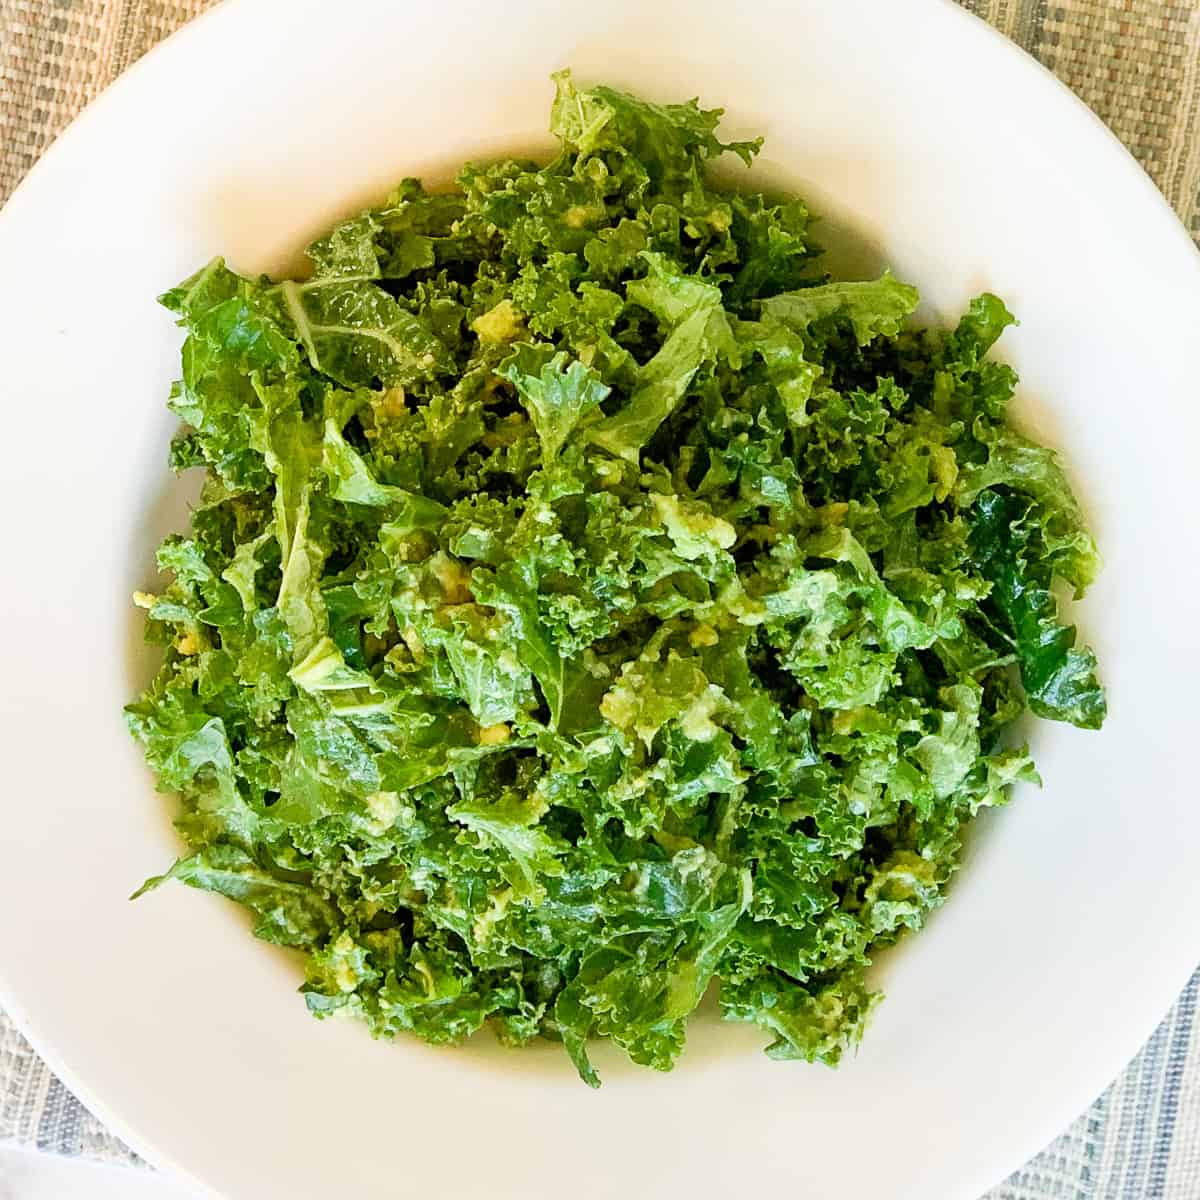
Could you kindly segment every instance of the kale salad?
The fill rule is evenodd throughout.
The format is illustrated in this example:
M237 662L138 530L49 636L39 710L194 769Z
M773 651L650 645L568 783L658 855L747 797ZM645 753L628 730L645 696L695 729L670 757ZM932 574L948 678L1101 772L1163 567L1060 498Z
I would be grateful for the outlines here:
M1053 584L1082 594L1099 568L1096 548L1055 454L1023 437L1005 419L1017 376L988 355L1012 317L995 295L978 296L953 330L912 328L917 291L888 274L862 283L827 279L802 200L729 189L708 168L724 152L750 162L759 143L718 140L719 110L649 103L604 87L582 89L561 73L550 121L561 148L549 164L512 160L465 166L448 192L405 180L382 206L341 224L310 247L311 277L280 282L239 276L218 259L161 298L187 332L171 407L186 424L171 448L172 466L206 473L189 533L167 538L157 556L170 584L137 597L165 662L126 718L164 792L176 794L186 854L162 877L225 895L252 911L256 936L304 952L304 998L314 1015L354 1014L375 1032L457 1044L486 1025L509 1046L551 1037L593 1086L588 1040L609 1037L637 1063L668 1070L683 1049L689 1016L713 984L723 1018L760 1026L772 1057L833 1063L858 1040L877 997L864 977L873 956L941 904L973 816L1037 776L1028 751L1005 732L1025 712L1094 730L1106 714L1094 656L1059 617Z

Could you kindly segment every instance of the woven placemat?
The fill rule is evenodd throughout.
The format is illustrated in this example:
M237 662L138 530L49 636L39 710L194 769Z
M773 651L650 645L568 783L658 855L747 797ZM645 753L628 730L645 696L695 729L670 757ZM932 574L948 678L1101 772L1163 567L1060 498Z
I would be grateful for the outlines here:
M1195 239L1200 242L1200 0L958 0L1030 52L1080 95L1130 148L1170 201ZM1062 1136L985 1200L1194 1200L1200 1197L1200 1036L1195 1018L1200 982L1199 972L1169 1015L1125 1073ZM218 0L0 0L0 202L8 197L33 164L80 109L148 49ZM0 1012L0 1138L45 1150L133 1164L140 1161L77 1102Z

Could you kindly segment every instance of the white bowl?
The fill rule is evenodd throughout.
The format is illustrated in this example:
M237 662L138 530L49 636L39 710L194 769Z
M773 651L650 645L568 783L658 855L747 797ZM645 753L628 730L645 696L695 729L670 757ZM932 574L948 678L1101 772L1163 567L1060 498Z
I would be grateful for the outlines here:
M5 668L0 698L6 780L0 866L0 993L67 1083L141 1151L231 1197L631 1195L969 1198L1019 1164L1087 1104L1135 1050L1200 957L1200 821L1192 765L1200 640L1195 465L1200 367L1200 259L1146 177L1083 107L1021 53L944 0L811 0L698 6L683 0L534 0L485 6L469 0L240 0L203 19L130 72L46 156L0 220L0 358L5 393L0 505L3 515ZM1024 321L1004 345L1023 375L1025 418L1068 453L1108 562L1080 617L1110 685L1111 718L1101 735L1041 724L1032 733L1046 784L984 822L946 910L887 964L885 1001L857 1058L838 1071L765 1060L754 1033L701 1021L676 1073L657 1077L600 1054L607 1084L598 1095L579 1085L561 1052L435 1051L411 1040L379 1045L353 1024L312 1022L297 995L296 963L251 938L233 905L177 887L130 906L124 897L176 852L168 815L122 726L120 708L146 677L129 592L150 582L152 544L186 517L165 461L173 421L163 406L180 338L153 297L218 251L244 270L281 268L310 234L414 172L442 176L462 159L544 146L551 70L569 63L582 79L727 105L730 133L768 136L759 176L792 185L858 237L859 259L884 259L947 316L983 286L1001 293Z

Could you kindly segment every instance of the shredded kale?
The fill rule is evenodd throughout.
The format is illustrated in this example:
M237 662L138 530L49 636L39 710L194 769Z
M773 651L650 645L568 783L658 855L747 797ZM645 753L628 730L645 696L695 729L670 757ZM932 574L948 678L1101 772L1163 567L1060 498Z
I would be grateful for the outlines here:
M1093 655L1058 618L1055 577L1082 592L1098 570L1097 552L1057 458L1005 423L1017 376L988 352L1012 318L996 296L979 296L953 332L910 328L918 292L894 278L836 283L822 277L804 203L717 187L707 164L727 151L750 161L759 144L718 141L719 110L647 103L603 87L581 90L563 72L551 119L562 148L553 162L466 165L446 195L407 179L383 206L342 224L311 247L312 278L277 283L238 276L218 259L162 298L188 333L171 406L184 422L171 461L207 473L189 534L166 539L158 555L170 585L139 600L166 659L153 685L126 713L163 791L178 794L187 854L165 875L246 905L258 937L307 952L306 1002L314 1014L355 1013L376 1033L458 1043L486 1024L508 1045L555 1037L591 1085L588 1039L609 1037L639 1063L667 1070L683 1048L687 1019L715 980L724 1017L761 1026L773 1057L835 1062L859 1037L876 998L864 978L873 955L940 905L972 816L1036 775L1029 754L1004 736L1023 711L1096 729L1106 713Z

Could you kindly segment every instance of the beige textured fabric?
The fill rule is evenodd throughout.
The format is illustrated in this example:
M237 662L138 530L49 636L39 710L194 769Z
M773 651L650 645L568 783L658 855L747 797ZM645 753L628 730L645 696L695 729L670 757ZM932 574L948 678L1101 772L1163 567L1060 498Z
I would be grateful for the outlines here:
M1195 238L1200 242L1200 0L992 0L958 0L1029 51L1079 94L1110 126L1146 167ZM4 199L71 118L141 54L217 0L0 0L0 202Z

